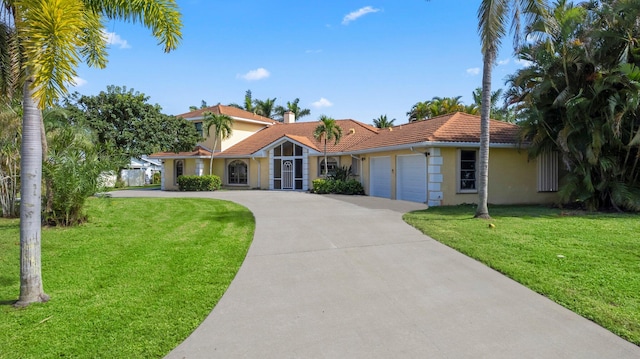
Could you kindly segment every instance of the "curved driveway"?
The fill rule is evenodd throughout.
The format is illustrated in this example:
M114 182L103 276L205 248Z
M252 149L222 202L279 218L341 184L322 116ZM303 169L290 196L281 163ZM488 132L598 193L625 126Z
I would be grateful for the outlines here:
M170 353L167 358L549 358L640 358L640 348L623 340L597 325L571 312L479 263L425 236L402 221L402 213L425 207L421 204L367 197L322 196L296 192L254 191L231 191L208 193L191 193L148 191L115 191L112 196L197 197L217 198L239 203L249 208L256 217L256 234L245 261L225 294L209 316L187 339Z

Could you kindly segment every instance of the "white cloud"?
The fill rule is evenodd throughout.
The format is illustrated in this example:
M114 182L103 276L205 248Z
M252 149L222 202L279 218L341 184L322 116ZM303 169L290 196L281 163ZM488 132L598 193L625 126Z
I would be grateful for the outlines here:
M508 57L507 59L499 60L497 61L497 65L505 65L509 64L510 60Z
M264 68L257 68L259 69L252 70L242 75L238 74L237 77L240 78L244 79L248 81L254 81L264 79L269 77L270 76L270 72Z
M469 68L466 70L467 74L474 75L474 76L480 74L480 68L476 67L477 68Z
M111 32L103 31L103 34L106 39L108 45L113 45L117 46L121 49L126 49L132 47L128 44L127 40L123 39L117 34L115 32Z
M515 62L521 66L524 67L528 67L532 65L533 63L527 60L520 59L516 59Z
M375 13L380 11L380 9L374 8L370 6L366 6L350 13L344 16L342 23L343 25L347 25L349 22L354 21L359 18L367 14L371 13Z
M88 83L86 80L76 76L72 79L71 83L73 87L80 87Z
M312 103L312 106L319 108L329 107L333 106L333 102L332 104L330 101L323 97L322 96L319 100Z

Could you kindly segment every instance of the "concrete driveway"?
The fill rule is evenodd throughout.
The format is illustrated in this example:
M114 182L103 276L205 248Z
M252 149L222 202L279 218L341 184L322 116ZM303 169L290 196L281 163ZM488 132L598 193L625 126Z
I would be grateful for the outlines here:
M402 221L402 213L425 207L420 204L367 197L322 196L298 192L232 191L209 193L188 193L149 191L113 192L114 196L202 197L223 199L239 203L249 208L256 216L256 234L245 261L226 293L204 322L181 344L170 353L167 358L550 358L640 358L640 348L475 261L425 236Z

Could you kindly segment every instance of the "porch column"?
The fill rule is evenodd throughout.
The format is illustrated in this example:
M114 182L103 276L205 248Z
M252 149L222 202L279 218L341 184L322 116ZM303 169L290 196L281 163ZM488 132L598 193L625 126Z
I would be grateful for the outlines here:
M443 164L443 159L441 155L441 150L438 148L431 148L427 151L429 152L428 163L428 171L427 206L440 206L444 202L442 188L443 176L441 168Z

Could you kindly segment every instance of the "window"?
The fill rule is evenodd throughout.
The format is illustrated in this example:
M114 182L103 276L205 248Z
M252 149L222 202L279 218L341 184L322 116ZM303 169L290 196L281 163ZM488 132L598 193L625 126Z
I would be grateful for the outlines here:
M338 167L338 159L334 157L328 157L327 159L328 165L327 170L328 168L328 174L330 174L335 171ZM324 175L325 173L325 162L324 157L321 157L320 160L318 168L319 168L319 172L318 175Z
M458 185L458 190L461 192L477 192L476 179L477 151L475 150L459 150L459 170L458 174L459 178Z
M244 184L248 184L248 175L247 177L248 171L247 164L243 161L239 160L235 160L228 164L228 184L235 185Z
M195 122L194 124L197 132L200 137L203 137L203 123L201 122Z
M184 173L184 161L182 160L176 160L175 163L175 184L178 184L177 180L180 175L181 177Z
M360 163L360 159L355 157L352 157L352 163L350 169L350 173L355 176L358 176L359 174Z

